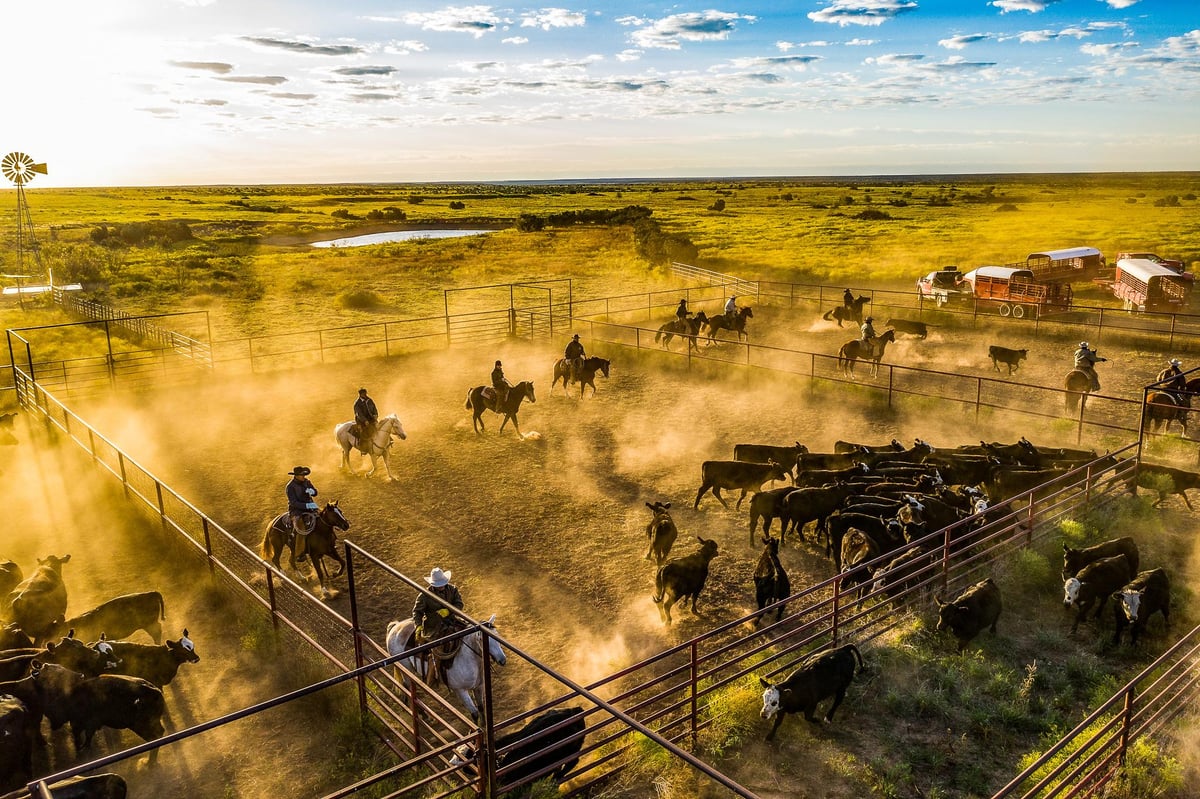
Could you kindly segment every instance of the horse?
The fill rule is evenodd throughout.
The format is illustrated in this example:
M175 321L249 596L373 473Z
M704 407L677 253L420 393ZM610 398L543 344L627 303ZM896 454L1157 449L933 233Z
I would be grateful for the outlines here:
M717 315L708 319L707 323L709 328L708 337L710 344L714 343L716 333L722 329L727 329L737 333L739 343L744 335L748 338L745 328L747 318L753 318L753 313L751 308L747 306L739 309L732 322L723 314Z
M1092 381L1090 376L1081 369L1072 369L1066 376L1064 380L1064 387L1068 393L1064 395L1066 411L1074 413L1081 410L1086 402L1086 395L1091 392Z
M478 690L482 683L482 633L477 629L459 638L458 648L445 668L444 676L447 687L456 692L460 700L475 722L479 722ZM386 646L390 656L400 655L412 648L415 622L411 618L401 621L392 621L387 625ZM428 683L427 666L430 658L414 655L397 661L423 681ZM507 655L496 637L488 636L488 650L493 663L502 666L506 665ZM481 626L495 630L495 618L494 614Z
M669 344L673 337L677 335L686 340L688 350L694 349L698 351L697 337L702 326L710 322L704 311L699 311L694 317L686 319L677 318L662 325L656 334L655 343L661 342L664 349L669 349Z
M583 397L585 386L591 386L595 395L596 389L594 382L596 372L600 371L607 380L609 376L610 360L597 357L589 357L584 359L580 374L577 381L580 385L581 398ZM569 394L567 385L571 369L570 364L566 358L562 358L556 361L554 368L554 376L551 389L552 393L557 383L561 378L564 388L564 393Z
M393 436L405 441L407 436L396 414L390 414L379 419L375 433L371 440L365 442L360 438L357 445L361 455L371 457L371 468L363 476L370 477L377 471L378 461L382 460L389 481L395 480L390 472L388 458ZM334 431L335 439L341 447L343 453L341 469L349 470L352 474L357 474L350 464L349 459L350 450L355 446L352 442L351 429L357 423L348 420L336 426Z
M318 579L323 598L327 600L338 594L329 590L328 583L343 575L346 565L337 548L336 530L346 531L350 528L350 524L338 506L338 501L328 502L317 514L314 529L306 538L307 550L314 572ZM290 550L290 566L292 570L299 571L296 563L293 528L289 514L285 512L277 516L267 525L260 549L261 558L270 560L276 568L280 568L280 557L285 546ZM340 565L336 574L329 576L323 562L323 557L330 557Z
M852 321L859 325L863 323L863 306L866 302L870 302L870 298L866 296L861 296L852 300L850 305L845 305L834 308L824 314L822 318L826 321L837 321L838 326L842 327L843 321Z
M473 411L473 423L477 436L485 430L482 415L485 409L504 415L499 432L503 432L505 424L511 420L519 436L524 437L520 432L517 417L521 403L527 397L531 403L536 402L532 381L523 381L509 389L505 402L502 407L497 407L495 388L480 386L468 390L465 408Z
M1157 433L1161 425L1164 434L1169 433L1169 426L1172 421L1177 421L1182 428L1185 438L1187 434L1187 418L1190 411L1190 395L1183 393L1173 393L1165 391L1151 391L1147 398L1146 418L1151 422L1151 431Z
M838 367L847 376L854 376L855 363L859 359L872 361L872 376L877 375L879 364L886 350L887 344L895 341L895 329L888 329L876 338L872 353L868 355L864 353L864 343L859 339L849 341L840 348L838 355Z

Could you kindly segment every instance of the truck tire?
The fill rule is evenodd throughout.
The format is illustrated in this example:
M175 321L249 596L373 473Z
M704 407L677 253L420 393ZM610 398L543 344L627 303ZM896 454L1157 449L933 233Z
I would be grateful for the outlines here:
M936 297L936 306L940 307L944 306L947 302L947 296L943 294L937 294Z
M1024 318L1026 311L1025 307L1019 304L1012 307L1012 317L1018 319Z
M1005 317L1009 317L1013 312L1013 307L1006 303L1001 303L998 310L1000 316Z

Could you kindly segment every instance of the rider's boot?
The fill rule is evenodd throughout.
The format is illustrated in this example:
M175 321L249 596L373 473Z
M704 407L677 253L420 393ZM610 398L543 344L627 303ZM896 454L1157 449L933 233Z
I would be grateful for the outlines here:
M307 547L307 535L295 534L295 542L294 549L296 562L302 562L308 558Z

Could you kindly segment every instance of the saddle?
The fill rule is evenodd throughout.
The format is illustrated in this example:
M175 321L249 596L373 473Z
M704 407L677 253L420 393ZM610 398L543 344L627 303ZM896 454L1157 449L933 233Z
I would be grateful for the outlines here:
M462 648L463 638L456 638L442 643L419 656L425 666L426 681L431 687L435 687L438 683L447 684L447 672L454 659ZM435 638L451 634L461 629L459 625L448 620L434 634ZM405 645L405 649L411 649L428 642L419 635L419 628L415 628Z

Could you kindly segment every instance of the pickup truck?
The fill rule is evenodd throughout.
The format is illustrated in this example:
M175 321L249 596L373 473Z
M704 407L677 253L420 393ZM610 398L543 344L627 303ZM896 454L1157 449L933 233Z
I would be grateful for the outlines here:
M1145 252L1122 252L1117 254L1117 260L1128 259L1138 259L1150 261L1167 268L1180 274L1184 273L1184 263L1180 260L1175 260L1165 259L1153 253Z
M939 306L958 300L969 300L972 296L972 288L970 284L963 282L963 275L956 266L949 266L935 271L931 272L917 281L918 294L922 297L932 300Z

